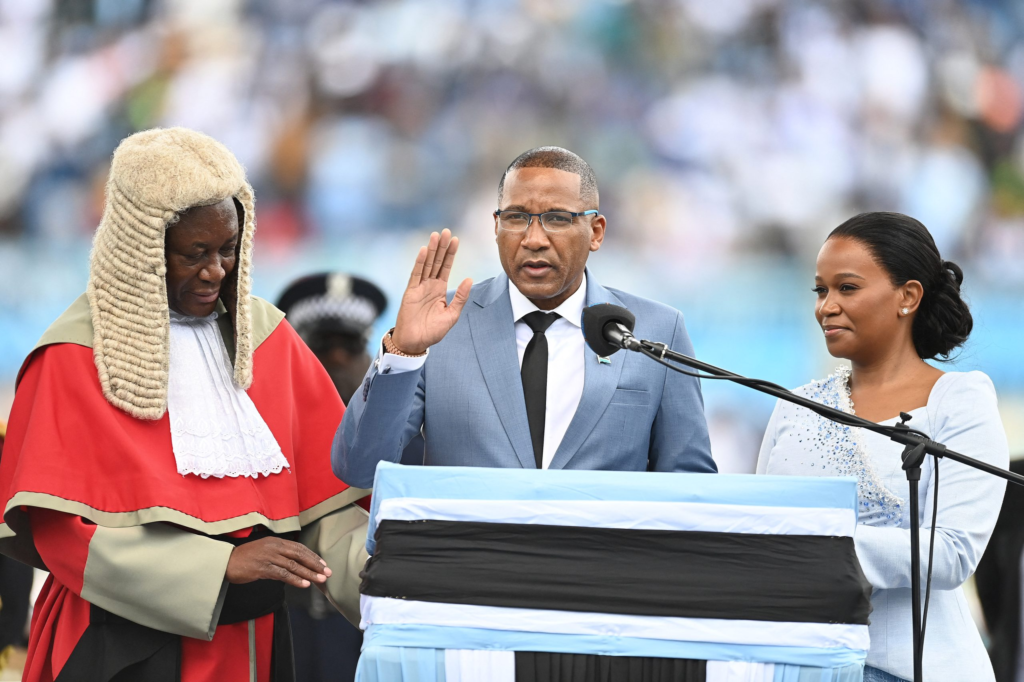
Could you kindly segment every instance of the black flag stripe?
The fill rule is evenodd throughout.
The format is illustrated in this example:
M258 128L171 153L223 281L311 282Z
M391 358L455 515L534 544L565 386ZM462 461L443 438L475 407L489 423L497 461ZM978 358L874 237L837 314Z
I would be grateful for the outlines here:
M823 623L868 624L871 589L856 559L853 538L841 537L603 528L428 520L423 521L383 520L376 529L377 551L366 566L361 590L365 595L433 602L655 616Z

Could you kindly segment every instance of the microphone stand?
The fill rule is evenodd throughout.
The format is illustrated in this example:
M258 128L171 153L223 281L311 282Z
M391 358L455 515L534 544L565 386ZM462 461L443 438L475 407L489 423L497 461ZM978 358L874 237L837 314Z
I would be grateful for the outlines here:
M914 682L922 682L923 642L921 613L919 487L921 467L927 454L938 459L944 457L999 477L1024 487L1024 477L946 448L943 444L933 441L925 434L910 428L905 423L911 419L911 415L900 412L901 423L894 427L881 425L797 395L778 385L736 374L671 350L666 344L636 339L623 326L616 329L609 325L607 340L619 347L641 353L677 371L681 370L667 363L666 359L692 368L713 376L729 380L806 408L832 421L881 434L905 446L902 459L910 489L909 501L911 510L911 563Z

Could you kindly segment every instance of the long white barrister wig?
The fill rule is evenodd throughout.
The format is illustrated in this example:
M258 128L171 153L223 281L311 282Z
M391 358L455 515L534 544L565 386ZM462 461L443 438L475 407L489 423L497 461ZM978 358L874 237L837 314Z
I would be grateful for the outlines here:
M245 213L236 268L238 302L234 314L235 344L234 384L246 390L252 383L251 260L255 227L254 194L240 163L224 145L204 134L183 128L145 130L123 140L115 151L106 190L106 205L94 240L87 291L94 334L94 358L104 396L112 404L139 419L160 419L167 410L170 323L166 285L165 232L185 209L215 204L231 196L238 200Z

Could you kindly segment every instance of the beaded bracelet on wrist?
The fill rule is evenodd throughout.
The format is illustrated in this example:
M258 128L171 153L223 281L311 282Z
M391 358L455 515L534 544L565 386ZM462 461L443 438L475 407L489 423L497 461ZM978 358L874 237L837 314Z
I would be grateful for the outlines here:
M405 353L399 349L395 344L392 337L394 331L393 327L384 337L383 341L385 350L387 353L403 357L421 357L427 354L426 353L414 354Z

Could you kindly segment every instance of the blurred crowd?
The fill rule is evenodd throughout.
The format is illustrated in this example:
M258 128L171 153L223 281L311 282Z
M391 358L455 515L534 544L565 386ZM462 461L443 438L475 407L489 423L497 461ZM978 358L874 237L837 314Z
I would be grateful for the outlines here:
M52 240L87 237L97 223L109 154L120 139L135 130L172 124L200 129L224 141L246 163L260 200L261 239L287 245L304 237L458 224L472 196L490 202L495 172L538 137L560 139L599 168L605 209L619 215L637 249L713 267L744 249L799 255L818 245L820 229L862 209L889 208L912 213L930 227L945 254L976 259L1018 281L1024 281L1024 150L1018 135L1024 106L1024 7L1010 0L813 2L802 0L387 0L379 2L332 2L312 0L5 0L0 3L0 234Z
M967 353L1024 412L1024 365L994 367L1012 356L1003 339L1024 329L1024 242L1024 5L1013 0L480 0L0 0L0 326L0 377L8 385L33 340L84 285L88 240L99 219L109 158L119 139L141 128L184 124L224 141L246 165L256 190L258 213L257 257L278 264L257 275L257 292L274 299L278 292L259 289L314 269L344 267L373 278L395 295L393 259L428 230L448 225L465 235L467 258L490 253L488 223L497 179L510 159L539 144L560 144L585 156L598 173L616 276L604 278L684 309L698 351L738 349L735 331L754 319L769 351L741 339L749 370L796 386L828 366L815 336L802 298L814 255L827 231L857 211L881 209L908 212L930 227L945 257L963 262L983 341ZM725 409L709 413L744 453L759 438L769 403L763 403L754 421ZM361 244L360 256L330 260L320 244ZM744 298L742 288L757 287L760 299Z

